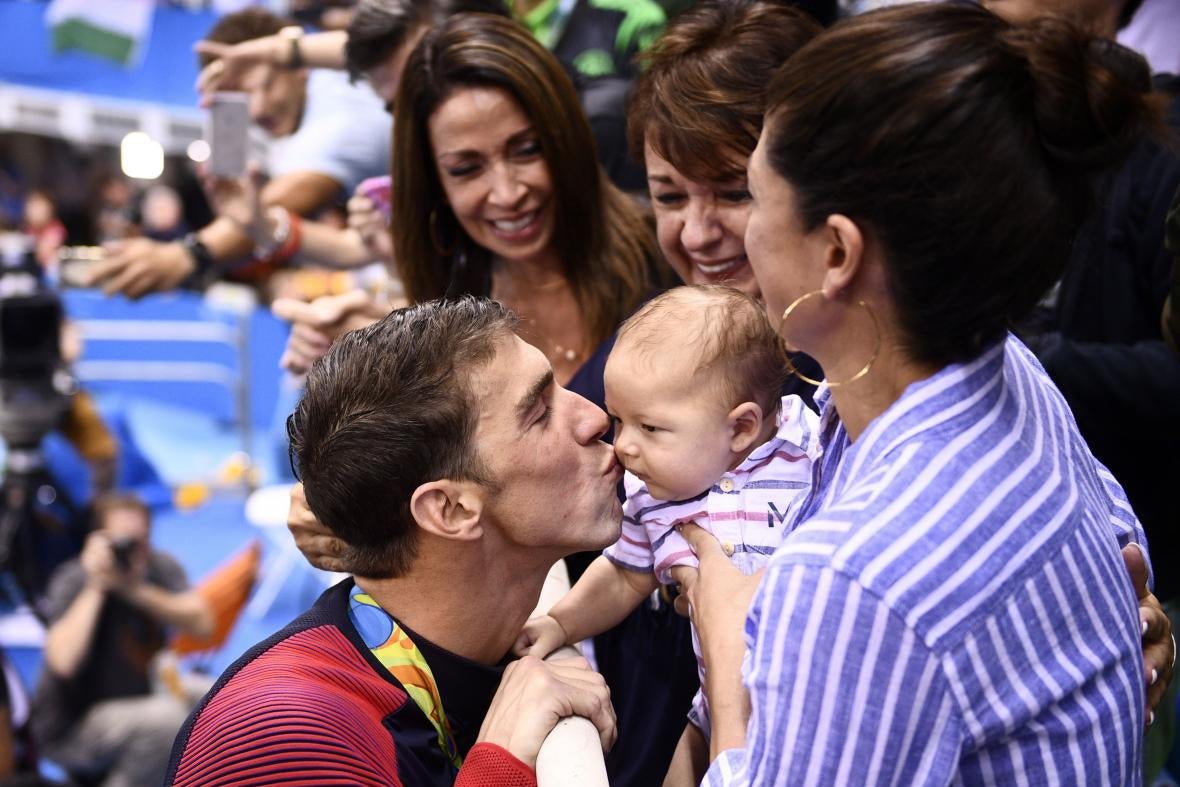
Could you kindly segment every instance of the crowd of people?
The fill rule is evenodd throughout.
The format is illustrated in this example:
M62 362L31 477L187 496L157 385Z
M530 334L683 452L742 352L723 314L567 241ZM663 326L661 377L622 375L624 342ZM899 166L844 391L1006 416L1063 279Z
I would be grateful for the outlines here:
M134 634L148 650L165 623L200 631L209 621L167 559L150 554L141 510L117 499L78 561L59 570L41 695L73 698L68 712L40 709L45 752L80 777L110 785L380 784L533 785L539 746L561 717L586 716L598 729L611 785L977 784L1150 784L1162 775L1174 742L1177 522L1169 482L1180 475L1180 153L1180 81L1113 39L1141 5L1137 0L940 0L867 9L780 0L702 0L676 8L601 0L359 0L342 29L311 33L257 7L224 16L201 44L203 101L228 88L248 93L251 118L273 138L266 158L236 178L202 178L216 218L186 235L116 242L89 274L95 286L129 295L204 284L245 267L261 278L299 263L385 270L384 286L272 304L292 326L283 364L305 382L287 426L294 471L289 530L313 566L351 574L289 626L241 656L191 712L155 703L106 649ZM530 617L552 564L566 561L574 587L546 616ZM111 707L164 733L133 733L113 755ZM137 534L131 583L110 549L120 526ZM552 650L580 642L591 658L543 661ZM323 221L325 207L346 204L346 223Z

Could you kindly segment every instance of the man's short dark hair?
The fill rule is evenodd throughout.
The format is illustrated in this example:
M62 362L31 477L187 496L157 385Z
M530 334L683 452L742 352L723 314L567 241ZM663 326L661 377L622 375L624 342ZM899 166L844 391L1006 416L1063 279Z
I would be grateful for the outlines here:
M421 28L436 26L454 13L477 12L509 16L509 11L503 0L359 0L347 30L348 38L345 51L347 71L354 81L382 63L407 42L412 34Z
M399 576L407 571L416 553L417 527L409 509L412 493L422 484L443 478L488 483L488 476L472 441L480 409L468 385L472 372L493 359L497 342L511 335L516 319L497 302L465 296L451 301L431 301L395 311L374 325L342 335L310 371L302 399L288 423L291 453L303 482L308 505L318 519L351 547L345 560L354 574L376 578Z
M275 34L284 27L295 25L294 21L277 15L259 7L250 7L240 11L228 14L220 18L205 36L206 40L230 45ZM217 58L203 53L198 59L202 68Z
M150 524L151 520L151 512L147 505L138 497L130 493L118 492L109 492L100 496L91 504L91 524L93 530L100 530L105 527L107 518L115 511L129 510L137 512Z

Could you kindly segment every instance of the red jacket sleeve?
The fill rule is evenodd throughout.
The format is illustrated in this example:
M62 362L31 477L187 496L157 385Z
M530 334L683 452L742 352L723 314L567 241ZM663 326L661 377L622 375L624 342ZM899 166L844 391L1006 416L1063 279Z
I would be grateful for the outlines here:
M501 747L490 743L479 743L469 751L453 787L537 787L536 776L533 769Z

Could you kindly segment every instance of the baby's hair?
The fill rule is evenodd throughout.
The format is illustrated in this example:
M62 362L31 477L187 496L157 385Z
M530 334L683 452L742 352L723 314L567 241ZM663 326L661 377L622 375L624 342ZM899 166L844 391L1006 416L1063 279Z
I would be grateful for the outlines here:
M716 381L731 407L749 400L759 404L765 415L776 412L787 376L785 351L780 337L770 322L761 303L736 289L715 285L695 285L673 288L650 300L620 326L616 346L629 346L646 353L650 362L658 366L661 353L669 352L670 347L696 353L695 376ZM668 338L676 339L675 345L669 345Z

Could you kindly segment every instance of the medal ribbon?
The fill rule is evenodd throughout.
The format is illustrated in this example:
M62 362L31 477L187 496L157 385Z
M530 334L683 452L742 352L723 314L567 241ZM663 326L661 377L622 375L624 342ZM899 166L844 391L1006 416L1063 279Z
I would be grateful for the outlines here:
M384 642L371 642L365 636L365 629L357 626L374 656L404 688L436 730L439 748L457 770L463 762L445 713L436 681L424 656L405 630L368 595L354 585L350 599L350 614L355 626L359 617L358 608L371 607L381 611L382 615L388 618L391 629Z

